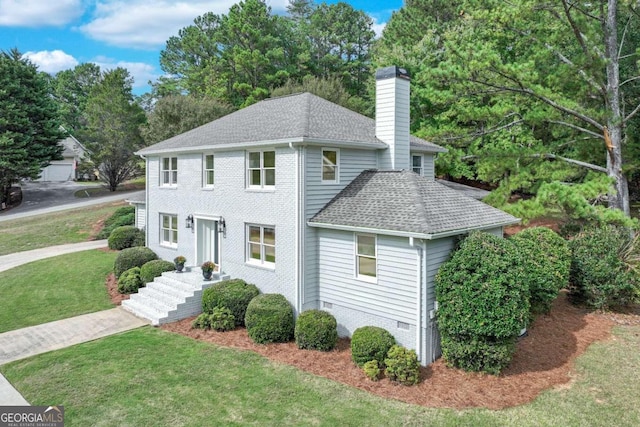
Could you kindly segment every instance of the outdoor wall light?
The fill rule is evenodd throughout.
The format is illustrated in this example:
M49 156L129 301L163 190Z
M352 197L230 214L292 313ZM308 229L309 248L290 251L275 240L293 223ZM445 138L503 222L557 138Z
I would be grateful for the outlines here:
M185 223L186 228L190 228L193 229L194 225L194 219L192 215L188 215L186 218Z
M226 237L226 223L223 217L220 217L219 221L218 222L218 232L221 233Z

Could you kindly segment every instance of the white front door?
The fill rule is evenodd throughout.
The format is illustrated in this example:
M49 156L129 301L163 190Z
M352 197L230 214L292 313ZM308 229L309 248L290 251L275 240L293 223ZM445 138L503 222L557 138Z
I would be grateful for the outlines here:
M196 249L196 265L200 265L206 261L213 261L215 264L220 265L218 240L218 221L200 218L196 218L196 224L195 224L197 236Z

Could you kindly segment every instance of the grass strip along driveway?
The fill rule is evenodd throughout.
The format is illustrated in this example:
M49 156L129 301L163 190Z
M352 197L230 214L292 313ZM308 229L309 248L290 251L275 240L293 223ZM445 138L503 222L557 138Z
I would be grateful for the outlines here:
M450 426L607 426L640 426L640 408L636 401L640 391L637 375L640 364L640 327L616 328L614 340L593 345L576 363L576 381L565 387L545 392L532 403L500 411L473 409L461 411L420 407L382 398L284 365L274 363L253 352L224 348L148 327L4 365L0 369L7 378L33 405L65 404L65 426L103 425L134 426L144 425L165 426L173 425L198 426L245 425L276 426L288 425L351 426L394 426L407 425Z
M12 330L106 309L113 307L105 286L105 278L112 269L116 254L97 250L89 250L45 259L29 263L0 273L0 333Z

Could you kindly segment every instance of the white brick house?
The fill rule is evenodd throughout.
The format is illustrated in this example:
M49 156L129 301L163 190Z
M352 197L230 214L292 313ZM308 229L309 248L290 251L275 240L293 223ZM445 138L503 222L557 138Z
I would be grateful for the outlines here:
M147 243L162 259L172 260L176 255L185 255L188 265L196 266L209 259L217 263L224 274L256 284L264 293L283 293L297 313L314 308L328 310L337 318L340 335L350 335L358 326L377 325L389 330L401 345L417 350L421 363L428 364L439 355L437 333L433 319L434 302L433 277L453 247L456 236L480 229L502 235L502 228L519 220L434 181L434 156L444 148L409 135L409 75L395 66L377 71L376 121L307 93L265 100L205 125L139 151L146 160L147 190L143 209Z

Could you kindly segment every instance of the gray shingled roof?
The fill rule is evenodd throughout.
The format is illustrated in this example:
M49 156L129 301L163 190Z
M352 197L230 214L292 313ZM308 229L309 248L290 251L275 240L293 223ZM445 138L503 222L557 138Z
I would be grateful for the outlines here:
M423 235L427 238L437 237L438 234L453 234L457 231L467 231L517 223L519 219L434 181L409 171L387 171L365 170L310 220L309 225L332 228L349 227Z
M361 143L363 147L382 148L388 146L375 136L375 124L374 120L309 93L299 94L264 100L204 125L141 150L137 153L144 155L175 151L188 151L204 147L213 148L217 146L231 146L238 144L258 143L263 141L278 142L301 141L325 143L346 144ZM412 136L410 145L418 150L434 152L445 152L444 148Z

